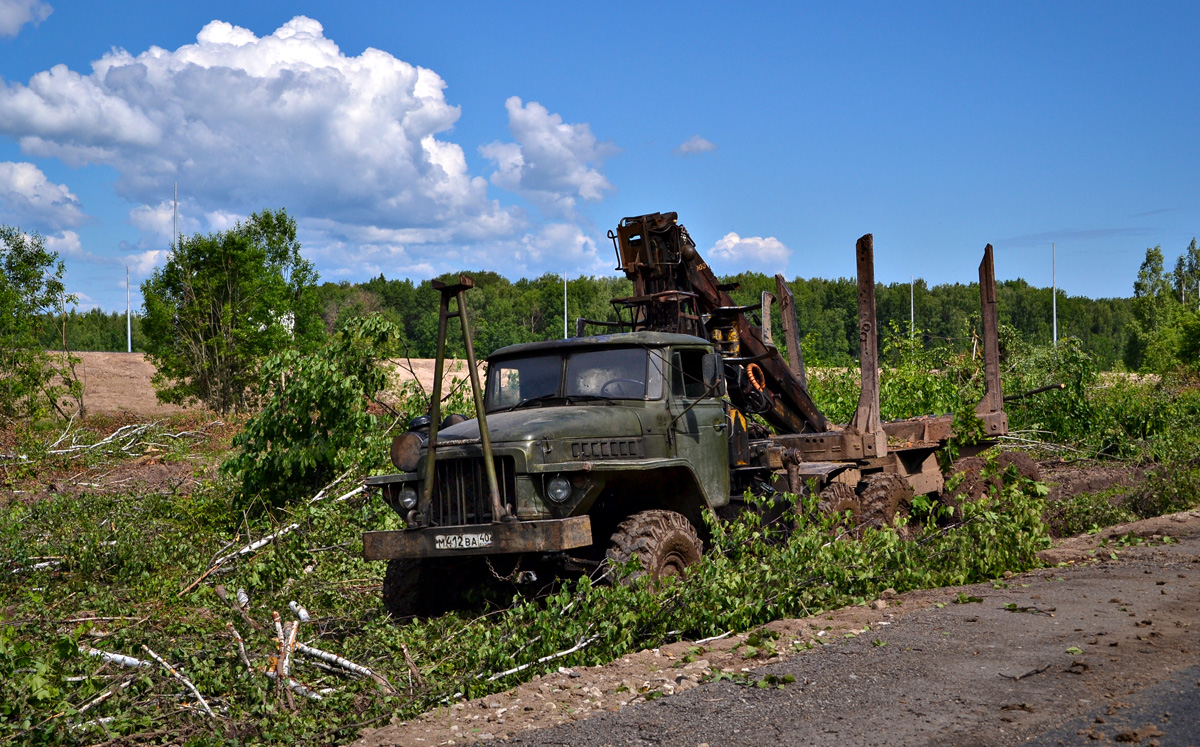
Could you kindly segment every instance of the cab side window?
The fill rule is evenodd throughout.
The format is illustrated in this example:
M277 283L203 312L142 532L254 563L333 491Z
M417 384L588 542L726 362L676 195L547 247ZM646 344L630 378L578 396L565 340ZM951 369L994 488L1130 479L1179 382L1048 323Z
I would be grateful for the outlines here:
M672 394L677 397L692 398L698 398L704 396L706 391L703 381L703 359L705 351L700 349L676 351L673 355L672 374Z

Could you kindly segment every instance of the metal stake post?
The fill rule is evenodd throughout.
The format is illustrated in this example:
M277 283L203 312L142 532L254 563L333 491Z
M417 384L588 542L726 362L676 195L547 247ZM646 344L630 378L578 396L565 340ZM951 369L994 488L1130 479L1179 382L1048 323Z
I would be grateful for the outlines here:
M440 422L440 406L448 319L459 317L464 338L468 367L481 443L485 470L488 481L494 523L510 517L501 502L483 399L473 347L473 341L465 304L465 291L474 287L473 278L460 274L459 283L451 285L436 280L431 281L432 287L441 293L437 348L430 416L430 432L425 467L425 481L420 510L426 517L432 502L434 480L436 475L436 451L438 430ZM449 306L451 298L456 299L456 310L451 313Z
M861 385L859 403L849 428L863 435L864 454L870 456L883 456L887 454L886 434L883 428L880 415L879 392L878 346L874 271L873 260L873 234L867 234L859 239L856 246L857 265L860 350L860 373Z

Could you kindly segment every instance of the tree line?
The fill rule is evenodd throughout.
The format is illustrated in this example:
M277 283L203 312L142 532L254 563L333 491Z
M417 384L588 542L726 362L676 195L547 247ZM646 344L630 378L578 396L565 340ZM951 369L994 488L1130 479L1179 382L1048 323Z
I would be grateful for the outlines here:
M563 280L552 274L512 281L491 271L468 272L477 287L467 295L478 353L482 355L509 344L560 338L563 334ZM435 354L439 296L428 283L379 276L363 282L322 283L313 289L322 327L328 335L355 319L379 312L402 329L409 356L429 359ZM858 359L857 286L853 279L796 278L790 281L807 360L826 365L848 366ZM1060 290L1058 302L1059 337L1076 337L1105 370L1122 365L1133 331L1135 299L1070 296ZM917 278L911 290L916 330L929 346L968 345L978 336L979 294L978 283L930 285ZM43 347L61 349L65 321L67 349L78 351L126 351L126 314L95 309L84 312L73 310L42 315L40 339ZM1051 342L1052 291L1017 279L997 283L999 321L1030 342ZM573 336L576 318L615 321L610 299L632 295L632 284L623 277L581 276L567 281L568 333ZM877 284L877 313L881 329L910 330L910 285L906 283ZM763 291L775 292L774 278L756 271L722 277L722 282L739 284L732 294L738 304L758 303ZM142 312L132 317L133 351L146 352ZM461 341L450 339L451 355L462 355ZM458 276L447 274L438 278L448 282Z
M172 402L199 400L223 412L258 406L262 363L270 356L290 349L302 355L319 349L349 324L377 314L397 329L397 351L417 359L435 356L439 293L428 283L380 276L363 282L319 283L314 267L301 256L295 221L283 210L263 210L227 231L180 237L167 262L142 284L144 307L133 320L134 350L145 352L160 372L155 384L161 399ZM1092 299L1058 292L1059 338L1073 337L1101 368L1158 371L1196 363L1200 340L1200 253L1194 239L1169 270L1161 247L1149 248L1129 298ZM477 353L482 356L509 344L560 338L564 333L562 277L555 275L512 281L492 271L473 272L476 289L466 294ZM981 338L978 283L930 285L919 281L877 285L877 316L885 336L919 336L925 347L971 351ZM858 357L857 286L853 279L794 278L791 282L806 361L817 366L853 366ZM65 311L61 284L26 307L27 337L10 337L54 351L125 350L125 318L119 313ZM997 297L1002 336L1036 345L1051 341L1051 291L1017 279L998 283ZM632 284L626 278L583 276L567 281L567 334L573 334L577 317L611 322L618 318L609 300L632 295ZM731 294L740 305L757 304L763 291L775 291L774 278L754 271L721 278L737 288ZM61 279L61 263L37 238L9 229L9 242L30 241L49 274ZM458 334L449 336L448 354L459 357L465 352ZM910 328L910 295L915 320Z

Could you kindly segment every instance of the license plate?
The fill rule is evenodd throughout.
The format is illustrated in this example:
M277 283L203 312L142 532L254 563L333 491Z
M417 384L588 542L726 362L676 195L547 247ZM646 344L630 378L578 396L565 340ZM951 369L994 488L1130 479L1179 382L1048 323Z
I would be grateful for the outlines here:
M435 536L435 550L462 550L491 547L493 543L493 536L491 532L441 534Z

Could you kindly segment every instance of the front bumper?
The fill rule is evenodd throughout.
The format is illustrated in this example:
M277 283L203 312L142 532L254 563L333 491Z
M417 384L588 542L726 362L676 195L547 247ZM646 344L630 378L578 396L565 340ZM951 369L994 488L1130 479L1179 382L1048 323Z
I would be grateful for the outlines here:
M590 518L586 515L559 519L505 522L476 525L435 527L393 531L364 532L364 560L386 560L408 558L450 557L530 552L553 552L588 546L593 543Z

